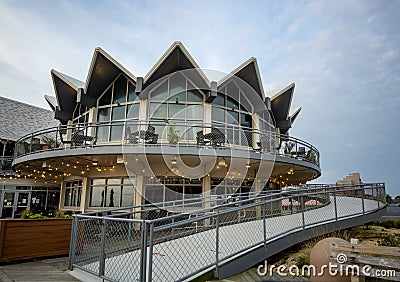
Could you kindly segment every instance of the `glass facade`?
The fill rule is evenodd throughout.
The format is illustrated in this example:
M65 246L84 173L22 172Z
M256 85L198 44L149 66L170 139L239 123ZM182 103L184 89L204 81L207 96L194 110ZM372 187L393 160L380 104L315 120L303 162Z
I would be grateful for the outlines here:
M124 120L137 120L139 117L139 108L140 102L135 92L135 84L122 74L120 74L116 80L105 90L98 100L97 109L97 121L101 123L110 123L110 126L100 126L98 129L98 142L121 141L123 137Z
M90 196L89 207L125 207L134 205L135 190L136 180L135 178L100 178L98 179L91 179L90 190Z
M204 101L204 96L202 92L197 89L190 80L180 73L176 73L167 79L161 82L149 92L148 107L148 119L152 125L155 125L157 134L165 137L164 126L167 122L174 127L175 132L179 135L181 140L195 140L196 133L196 129L194 128L183 126L185 124L196 125L202 125L204 117L204 109L203 105Z
M45 187L41 186L13 185L0 185L0 215L2 218L13 217L19 217L19 214L24 210L29 208L32 211L36 213L53 211L58 208L60 196L60 188L52 186Z
M197 198L202 196L202 179L192 179L177 177L160 177L156 178L148 177L146 182L145 191L146 203L153 203L169 201L173 201L189 199Z
M230 144L234 144L248 146L252 146L252 136L251 131L253 126L252 121L252 116L253 108L241 90L236 84L235 82L231 81L227 85L220 88L215 99L212 101L212 112L211 116L212 120L212 124L225 134Z
M64 206L71 207L78 207L80 206L82 190L82 180L76 180L72 181L69 181L65 183L66 187L65 188L65 197Z

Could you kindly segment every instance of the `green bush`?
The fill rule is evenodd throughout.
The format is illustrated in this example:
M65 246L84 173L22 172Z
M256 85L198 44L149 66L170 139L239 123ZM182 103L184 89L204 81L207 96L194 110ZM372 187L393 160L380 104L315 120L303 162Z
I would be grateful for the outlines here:
M309 263L309 258L306 254L302 254L297 257L296 258L296 265L300 270L304 265L308 265Z
M392 234L384 237L379 241L378 242L379 246L397 247L400 246L400 242L399 238L395 237L397 236Z
M391 228L398 228L399 230L400 226L400 220L396 220L390 219L389 220L381 221L382 222L377 222L377 225L380 226L381 226L388 229Z

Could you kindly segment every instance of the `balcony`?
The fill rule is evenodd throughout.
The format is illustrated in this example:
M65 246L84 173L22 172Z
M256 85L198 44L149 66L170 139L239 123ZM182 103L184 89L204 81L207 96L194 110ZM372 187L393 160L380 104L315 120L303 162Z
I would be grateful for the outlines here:
M211 148L217 150L243 150L261 154L272 154L283 157L292 158L314 164L319 167L319 151L309 143L287 135L279 135L271 131L264 131L225 124L209 124L169 122L160 123L145 121L115 121L113 122L77 124L50 128L34 132L21 138L16 142L15 151L15 159L28 155L50 151L70 150L82 148L92 148L108 146L151 147L171 146L176 147Z

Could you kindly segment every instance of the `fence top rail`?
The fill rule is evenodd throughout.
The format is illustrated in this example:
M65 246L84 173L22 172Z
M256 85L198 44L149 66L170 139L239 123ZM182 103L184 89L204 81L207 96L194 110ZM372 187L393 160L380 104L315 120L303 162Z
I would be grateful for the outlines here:
M321 189L325 189L325 192L340 192L360 190L375 188L384 187L384 183L365 183L367 184L345 185L337 185L322 187L309 187L308 185L305 187L298 187L294 189L282 191L280 190L273 190L263 191L260 193L255 192L218 195L213 195L191 199L163 202L152 204L139 205L102 210L83 213L83 215L97 215L102 213L105 214L120 211L126 211L125 215L129 209L131 213L140 213L171 208L188 207L198 204L213 202L220 200L228 200L242 197L246 197L246 199L239 200L232 202L228 202L217 206L219 207L228 206L233 204L243 204L250 201L260 200L266 197L269 197L289 194L295 196L321 194ZM189 212L198 212L212 208L215 208L216 206L202 209L195 209Z
M94 212L76 215L81 218L101 219L106 218L111 220L133 222L140 222L144 221L150 224L153 224L165 221L171 221L176 218L184 216L197 215L196 217L190 218L176 222L171 225L171 223L164 225L169 227L178 226L203 219L215 217L217 213L221 215L232 212L251 208L270 203L277 202L287 199L291 199L304 196L317 196L335 194L356 191L377 188L384 188L384 183L368 183L370 184L348 185L343 185L320 188L305 188L288 191L271 191L274 193L263 194L263 195L214 206L181 212L167 216L154 219L144 219L140 220L136 219L121 218L116 216L132 215L132 214L164 209L161 207L155 207L152 205L153 209L134 211L134 208L145 207L149 205L131 207L129 212L113 214L107 214L103 216L98 216L99 212ZM110 213L110 211L116 211L114 210L102 211ZM161 226L156 229L160 230Z

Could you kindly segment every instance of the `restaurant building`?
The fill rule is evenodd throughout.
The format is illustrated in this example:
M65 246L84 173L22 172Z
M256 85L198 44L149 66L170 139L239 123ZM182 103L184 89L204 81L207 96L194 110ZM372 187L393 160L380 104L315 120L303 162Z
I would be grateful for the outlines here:
M18 139L24 136L28 133L43 129L50 126L57 126L58 121L54 120L54 115L51 111L40 108L3 97L0 97L0 190L0 218L13 217L18 217L21 212L29 207L32 211L43 212L54 210L59 207L60 189L59 184L45 181L35 181L35 179L15 172L12 168L15 144Z
M53 183L60 186L60 208L67 211L78 212L99 210L108 207L121 207L166 201L179 201L205 196L217 198L221 195L237 193L258 193L265 190L280 189L284 186L305 183L320 176L319 153L315 147L305 141L289 136L289 131L301 108L290 111L295 84L291 84L270 97L265 96L256 59L251 58L229 73L213 73L200 69L181 42L174 42L145 76L138 78L100 48L95 49L86 80L83 82L54 70L50 70L55 92L55 99L47 97L59 125L24 136L16 142L13 168L19 174L43 183Z

